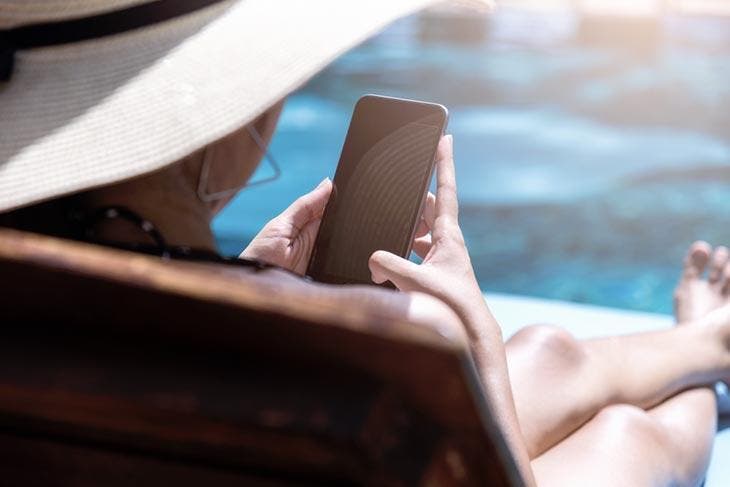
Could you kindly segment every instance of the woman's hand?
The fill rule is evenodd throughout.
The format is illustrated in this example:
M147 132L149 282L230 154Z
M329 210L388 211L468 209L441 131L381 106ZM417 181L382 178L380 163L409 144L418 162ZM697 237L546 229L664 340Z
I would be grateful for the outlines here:
M420 291L437 297L452 307L462 320L470 339L470 346L492 414L502 430L527 485L535 485L528 454L518 422L509 380L505 350L500 328L486 305L476 280L458 222L458 210L451 136L444 136L440 142L437 155L437 194L428 198L414 248L417 253L423 256L423 262L419 265L384 251L377 251L371 256L369 264L373 280L378 283L390 280L402 291Z
M484 312L485 305L474 274L463 236L458 224L458 208L452 147L452 137L448 135L442 138L439 144L437 154L437 193L435 197L429 192L413 249L424 261L419 265L388 252L379 250L370 257L369 265L373 281L379 283L389 280L402 291L418 291L434 295L451 306L460 316L467 326L474 324L474 317Z
M288 269L301 275L305 273L324 210L332 189L332 182L327 178L320 183L314 190L300 197L283 212L272 220L263 228L242 253L240 257L256 259Z

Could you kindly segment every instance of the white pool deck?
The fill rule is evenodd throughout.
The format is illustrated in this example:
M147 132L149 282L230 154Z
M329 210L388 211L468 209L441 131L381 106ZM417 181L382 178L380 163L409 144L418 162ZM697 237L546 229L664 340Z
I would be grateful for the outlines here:
M579 338L587 338L632 333L660 329L672 326L673 322L670 316L665 315L627 311L550 300L486 293L487 302L501 325L506 339L524 326L532 324L553 324L561 326ZM730 487L730 424L717 433L712 459L705 483L705 487ZM726 396L720 400L729 400Z

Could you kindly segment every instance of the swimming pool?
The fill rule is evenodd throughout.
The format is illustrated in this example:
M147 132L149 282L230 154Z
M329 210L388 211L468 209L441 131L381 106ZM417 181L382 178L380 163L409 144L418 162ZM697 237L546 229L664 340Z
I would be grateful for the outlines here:
M538 14L505 9L489 17L486 40L477 43L423 42L417 17L403 20L369 42L345 55L288 100L271 147L284 172L277 182L243 191L213 223L221 249L228 254L239 252L263 224L325 177L333 175L354 102L366 92L437 101L449 106L462 211L461 222L481 287L490 291L558 299L646 311L671 312L671 294L684 250L693 239L730 243L730 21L721 19L667 18L661 22L661 39L642 49L587 43L577 40L578 19L569 12Z

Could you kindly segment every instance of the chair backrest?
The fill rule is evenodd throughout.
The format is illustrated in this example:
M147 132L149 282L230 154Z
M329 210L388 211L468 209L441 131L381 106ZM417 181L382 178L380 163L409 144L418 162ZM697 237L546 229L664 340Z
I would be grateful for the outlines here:
M0 228L0 477L3 485L294 485L306 484L407 485L520 485L520 479L501 435L486 408L471 359L463 346L435 334L416 332L408 323L387 322L367 309L339 309L326 301L318 302L285 285L260 286L217 266L181 263Z

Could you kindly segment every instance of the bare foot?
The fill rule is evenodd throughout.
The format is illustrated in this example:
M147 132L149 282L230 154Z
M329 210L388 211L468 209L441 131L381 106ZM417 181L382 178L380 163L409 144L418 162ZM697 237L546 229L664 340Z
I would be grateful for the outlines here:
M713 335L716 336L721 347L721 352L726 359L723 369L728 373L722 381L726 386L724 389L725 393L721 395L718 405L720 415L730 414L730 396L727 391L727 387L730 383L730 304L725 304L707 313L703 318L693 322L690 326L695 324L713 329Z
M721 246L713 250L709 244L700 241L691 245L685 258L682 276L674 294L674 307L676 320L679 325L692 323L715 328L719 340L730 357L730 256L727 248ZM730 414L730 406L727 395L721 395L718 406L720 415ZM709 269L706 280L704 274L709 262ZM722 382L730 385L730 376Z
M687 323L701 319L710 312L730 302L730 254L726 247L720 246L712 250L711 246L705 242L698 241L691 245L685 258L682 277L675 290L674 297L674 306L675 318L678 324ZM707 278L703 276L709 263Z

